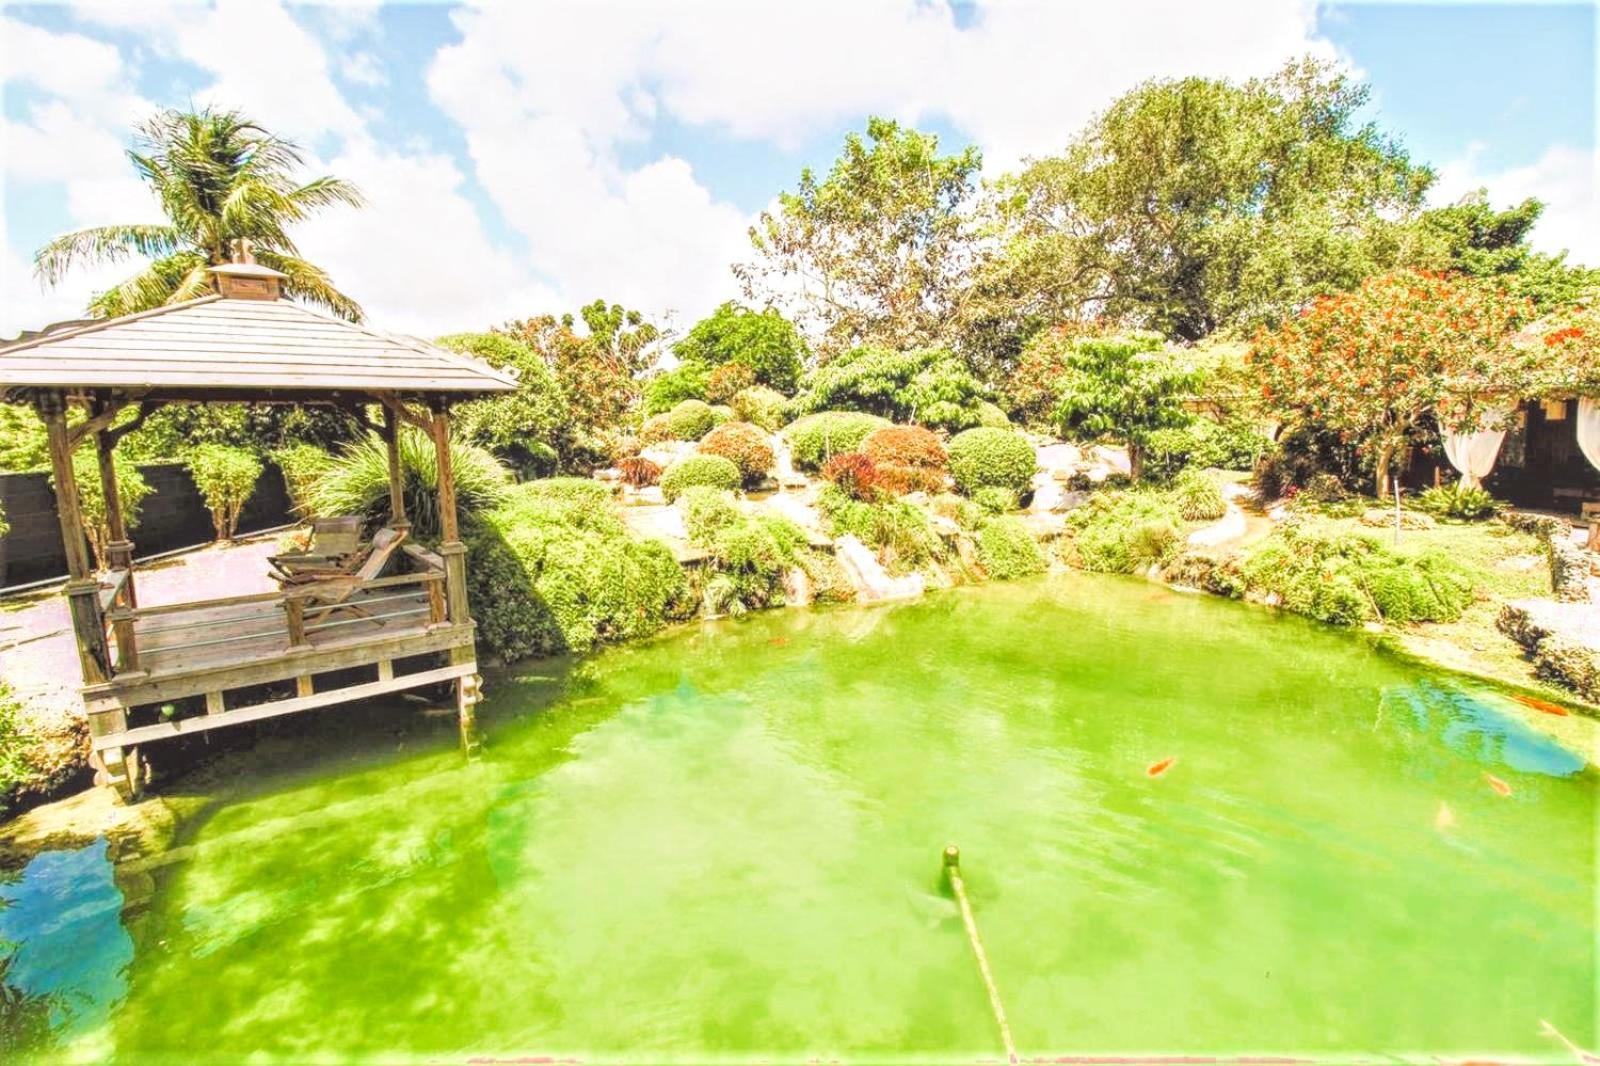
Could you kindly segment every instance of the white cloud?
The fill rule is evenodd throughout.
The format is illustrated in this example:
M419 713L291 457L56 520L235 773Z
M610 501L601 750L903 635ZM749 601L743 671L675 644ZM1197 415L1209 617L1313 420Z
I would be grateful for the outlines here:
M1502 209L1531 197L1545 202L1545 209L1529 240L1537 249L1552 253L1568 250L1573 262L1600 266L1600 194L1595 190L1600 173L1600 152L1563 145L1553 145L1531 164L1497 170L1484 167L1482 158L1487 146L1474 142L1463 157L1442 166L1430 199L1437 205L1448 204L1480 188L1487 189L1491 204Z
M371 87L379 87L388 84L389 77L378 58L370 52L357 52L346 57L341 66L341 72L344 78L353 83Z

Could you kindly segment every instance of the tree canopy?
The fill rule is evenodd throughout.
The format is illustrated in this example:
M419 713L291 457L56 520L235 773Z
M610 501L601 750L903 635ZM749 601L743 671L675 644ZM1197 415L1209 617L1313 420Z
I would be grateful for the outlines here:
M788 392L793 390L803 370L808 353L807 345L794 324L773 307L758 312L730 301L721 305L710 315L696 324L674 347L673 351L681 362L709 369L734 364L749 367L755 383Z
M1063 435L1070 439L1091 440L1110 438L1127 443L1131 476L1137 480L1143 473L1143 456L1152 432L1185 424L1191 419L1184 405L1195 383L1196 374L1165 350L1159 335L1135 334L1126 336L1086 337L1071 341L1063 355L1064 368L1058 380L1055 419Z
M136 147L127 155L158 198L169 222L162 224L128 224L93 227L56 237L36 253L35 270L46 283L55 284L75 265L86 262L117 262L137 253L154 259L147 268L90 300L89 312L98 316L117 316L196 298L212 291L207 268L250 255L263 265L288 275L283 291L352 320L361 319L361 307L336 287L323 269L300 257L288 231L292 225L329 206L362 204L361 193L350 183L326 175L301 184L292 175L303 159L296 144L270 134L235 111L164 111L137 128Z

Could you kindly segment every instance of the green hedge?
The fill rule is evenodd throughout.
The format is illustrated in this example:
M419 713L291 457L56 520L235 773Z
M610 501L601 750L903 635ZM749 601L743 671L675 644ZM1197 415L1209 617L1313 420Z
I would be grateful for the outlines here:
M721 456L709 455L691 455L680 459L667 468L661 476L660 485L664 499L670 504L685 490L694 486L705 486L719 489L732 490L739 488L742 480L739 468L734 462Z
M968 495L985 486L996 486L1010 489L1020 494L1029 490L1037 467L1037 457L1033 447L1024 437L1013 431L992 427L979 427L957 434L950 442L948 448L951 473L959 489Z
M589 649L599 643L636 639L658 631L667 621L681 615L688 600L686 579L668 547L659 541L634 539L625 528L604 486L577 478L528 482L513 489L503 504L484 514L469 538L468 592L480 642L505 660Z
M1008 580L1045 572L1047 561L1036 539L1021 520L1015 517L1003 516L991 519L983 524L977 534L977 547L980 561L992 579Z
M876 415L850 411L826 411L804 416L791 423L781 432L789 444L794 465L800 470L817 471L833 455L859 450L866 437L877 429L890 425L888 420Z

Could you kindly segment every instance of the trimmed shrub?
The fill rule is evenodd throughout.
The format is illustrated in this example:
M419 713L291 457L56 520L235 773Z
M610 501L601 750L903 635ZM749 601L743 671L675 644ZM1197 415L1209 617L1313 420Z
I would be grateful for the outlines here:
M836 485L830 485L818 496L817 509L828 522L829 532L835 536L851 534L877 550L880 561L892 572L913 569L931 560L944 558L945 552L943 541L930 525L926 513L905 501L887 500L871 503L853 499Z
M850 452L832 456L823 467L821 476L851 498L862 502L872 502L881 495L877 467L869 457L859 452Z
M874 430L862 441L861 452L876 463L941 470L948 468L948 459L944 445L936 434L922 427L891 425Z
M978 531L976 539L979 560L992 579L1008 580L1045 572L1047 561L1038 543L1024 524L1015 517L995 517L984 523Z
M740 363L728 363L712 370L706 378L705 399L716 404L728 403L736 393L756 385L755 373L751 368Z
M1115 573L1135 573L1155 564L1165 564L1176 556L1181 544L1179 515L1174 504L1165 494L1133 490L1096 492L1082 505L1067 513L1067 535L1062 542L1065 561L1084 570Z
M665 543L631 538L604 486L581 478L527 482L511 490L501 504L485 514L469 538L468 586L472 610L482 643L504 660L590 649L599 643L642 638L659 630L669 619L682 616L687 600L687 579Z
M1205 470L1190 468L1179 474L1173 486L1172 492L1179 512L1184 519L1192 521L1213 521L1221 518L1227 513L1227 504L1216 477Z
M643 390L643 410L647 417L667 413L686 400L706 400L709 369L701 363L685 362L672 369L659 372L645 382Z
M989 427L979 427L962 432L952 439L948 447L951 472L958 488L968 495L985 486L1008 487L1019 494L1029 490L1037 467L1037 457L1033 447L1025 438L1016 432Z
M706 486L733 491L741 486L740 470L730 459L713 455L692 455L685 457L670 465L659 478L664 499L671 503L686 489L693 486Z
M775 465L775 456L763 432L756 426L742 422L726 422L716 427L700 441L699 450L703 454L720 456L733 462L738 468L744 485L752 485L762 480Z
M262 460L254 453L246 449L220 444L205 444L190 450L186 462L191 477L210 511L217 540L232 540L236 532L241 511L253 493L264 468Z
M765 386L758 385L743 389L733 395L728 402L736 420L748 422L769 431L775 431L783 425L784 411L787 401L783 394Z
M295 444L273 451L270 457L280 470L292 508L299 514L309 514L307 505L310 489L322 475L332 457L327 451L314 445L306 444Z
M977 408L977 425L983 427L1009 429L1015 428L1005 411L997 404L986 401L979 404Z
M1334 624L1352 625L1371 620L1399 622L1451 621L1459 617L1473 597L1469 574L1437 550L1408 555L1391 551L1375 538L1357 534L1327 534L1288 525L1277 530L1244 560L1243 574L1250 590L1277 595L1286 609Z
M1000 486L985 486L976 490L972 495L972 500L987 513L998 515L1017 509L1018 504L1018 496L1012 489Z
M672 434L671 419L666 413L651 416L644 421L636 438L640 446L645 447L675 439Z
M1273 443L1247 420L1234 419L1222 422L1198 416L1188 425L1154 430L1148 435L1144 457L1144 475L1152 480L1163 481L1173 478L1188 466L1235 471L1250 471L1273 449Z
M1415 499L1415 506L1424 511L1438 516L1466 520L1479 520L1492 518L1503 509L1504 505L1481 487L1464 487L1458 484L1448 484L1428 488Z
M858 450L868 435L890 423L882 417L861 412L827 411L805 416L794 421L781 432L789 444L794 465L801 470L816 471L833 455Z
M887 416L894 419L956 430L979 424L979 405L986 400L986 389L960 358L947 349L932 348L901 351L871 345L854 348L808 374L792 406L799 414L831 410L859 410Z
M307 489L307 517L359 515L370 529L383 525L389 518L388 460L386 443L375 434L349 445L329 460L320 477ZM438 505L438 476L437 455L433 440L411 426L403 428L398 439L403 498L414 537L427 540L442 535ZM455 486L458 517L465 523L501 502L511 481L507 471L489 450L452 438L449 453Z
M876 464L878 485L883 491L896 495L905 495L913 492L938 493L945 490L949 477L940 470L891 464Z
M662 472L661 467L650 459L640 456L633 456L619 460L618 467L624 483L635 488L642 488L658 484Z
M107 562L105 550L110 538L103 490L99 472L98 458L94 446L80 448L73 456L74 479L77 486L84 529L98 566L104 568ZM143 500L154 491L132 459L113 451L113 462L117 485L117 493L125 528L129 533L138 525ZM53 474L49 482L55 488Z
M677 404L667 415L667 423L672 439L684 441L698 441L714 428L719 420L710 405L701 400L690 399Z

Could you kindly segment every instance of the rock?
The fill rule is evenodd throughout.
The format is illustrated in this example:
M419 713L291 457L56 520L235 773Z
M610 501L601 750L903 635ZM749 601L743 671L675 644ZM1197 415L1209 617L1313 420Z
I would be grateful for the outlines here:
M1083 460L1082 452L1074 445L1063 443L1050 443L1036 448L1037 461L1041 469L1063 480L1077 470Z
M596 480L604 482L616 482L621 480L622 476L621 470L613 467L595 471L592 476Z
M1583 698L1592 702L1600 702L1600 651L1559 637L1551 637L1541 642L1534 656L1535 673L1539 678L1557 683L1569 688Z
M641 456L656 464L664 470L678 459L695 451L695 446L692 442L670 441L662 441L640 451Z
M1397 513L1391 508L1370 508L1362 513L1358 520L1364 525L1376 528L1394 528ZM1438 523L1430 516L1420 512L1402 509L1399 513L1401 529L1417 530L1434 529Z
M784 573L783 580L786 607L805 607L811 605L814 599L811 582L805 570L799 567L791 567Z

